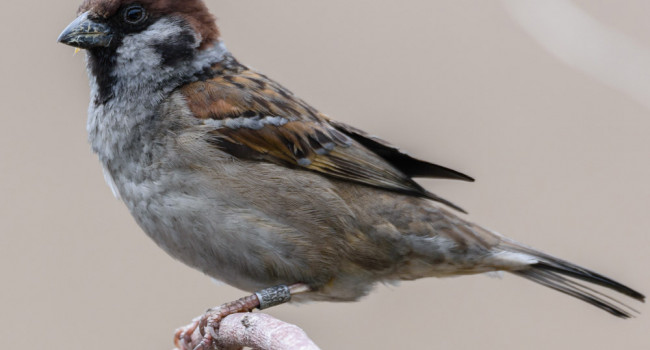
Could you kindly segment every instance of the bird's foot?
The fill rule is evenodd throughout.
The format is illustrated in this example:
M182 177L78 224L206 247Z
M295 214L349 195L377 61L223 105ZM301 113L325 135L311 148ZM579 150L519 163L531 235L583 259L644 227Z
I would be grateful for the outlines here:
M221 320L229 315L242 312L250 312L257 307L261 310L287 302L291 299L291 295L308 291L310 288L302 284L296 284L289 287L282 285L265 289L248 296L235 301L223 304L215 308L208 309L204 314L194 319L189 325L177 329L174 338L174 342L177 348L181 350L204 350L215 349L217 344L215 343L218 338L217 334Z

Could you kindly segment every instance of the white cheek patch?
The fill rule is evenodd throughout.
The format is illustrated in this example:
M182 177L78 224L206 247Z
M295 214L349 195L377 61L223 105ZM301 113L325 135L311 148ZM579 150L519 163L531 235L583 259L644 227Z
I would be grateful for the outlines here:
M188 32L187 28L178 20L164 18L157 21L144 31L137 33L128 35L123 38L122 43L116 52L117 56L116 67L114 74L120 81L119 77L130 78L129 81L148 81L152 79L151 74L160 74L162 59L160 52L155 47L155 45L174 40L184 33ZM195 38L195 48L200 43L199 38ZM173 67L167 67L168 71L174 69Z

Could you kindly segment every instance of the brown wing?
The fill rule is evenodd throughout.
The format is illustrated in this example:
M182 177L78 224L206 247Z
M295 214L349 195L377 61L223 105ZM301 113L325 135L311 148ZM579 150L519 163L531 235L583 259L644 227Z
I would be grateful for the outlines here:
M234 68L220 70L213 78L188 84L181 90L195 116L203 123L214 128L208 141L220 149L241 159L262 160L286 166L314 171L331 177L432 199L444 203L461 211L457 206L428 192L411 179L413 172L410 167L415 162L427 163L415 160L397 151L388 152L388 145L385 150L373 145L368 146L360 133L345 129L341 124L332 125L329 120L278 84L264 76L237 64ZM390 162L396 159L408 165L406 173ZM382 153L388 155L388 159L382 158Z

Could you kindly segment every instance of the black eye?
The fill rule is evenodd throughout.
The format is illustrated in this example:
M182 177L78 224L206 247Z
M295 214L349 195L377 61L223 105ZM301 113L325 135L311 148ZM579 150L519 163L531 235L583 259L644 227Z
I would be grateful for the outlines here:
M124 14L124 19L127 23L132 24L137 24L141 22L146 18L145 11L140 5L134 5L125 9Z

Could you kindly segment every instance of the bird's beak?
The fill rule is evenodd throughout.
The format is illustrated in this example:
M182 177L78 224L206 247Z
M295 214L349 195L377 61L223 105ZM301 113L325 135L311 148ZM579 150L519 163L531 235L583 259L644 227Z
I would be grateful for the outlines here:
M58 42L72 46L77 48L86 49L98 47L108 47L112 41L113 35L110 27L106 24L97 22L89 19L89 13L85 12L77 18L65 28L58 38Z

